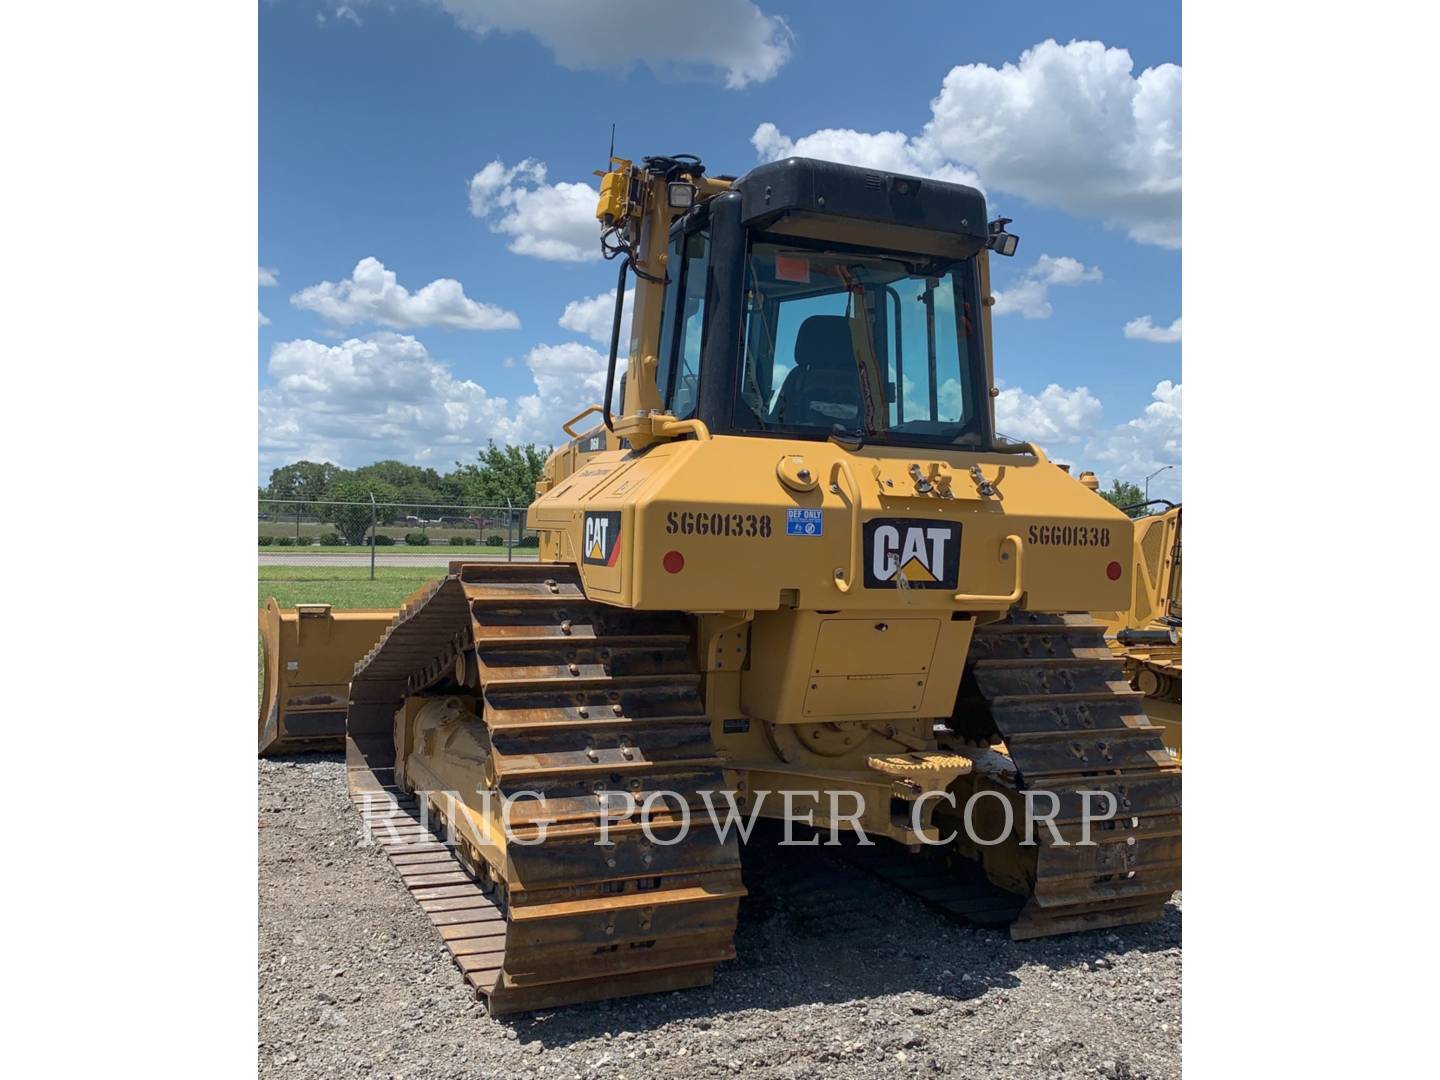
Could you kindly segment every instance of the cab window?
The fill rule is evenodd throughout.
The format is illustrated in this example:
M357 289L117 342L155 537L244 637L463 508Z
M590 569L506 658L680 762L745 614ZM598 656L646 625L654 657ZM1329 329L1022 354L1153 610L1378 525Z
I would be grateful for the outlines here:
M698 398L700 359L705 324L704 311L709 259L709 230L700 230L677 237L671 245L665 305L661 331L661 354L658 375L660 396L665 409L683 420L694 415Z
M747 260L744 353L738 390L737 426L744 429L822 439L837 433L876 442L978 444L981 438L983 362L972 260L915 262L913 258L830 244L812 247L789 239L756 238Z

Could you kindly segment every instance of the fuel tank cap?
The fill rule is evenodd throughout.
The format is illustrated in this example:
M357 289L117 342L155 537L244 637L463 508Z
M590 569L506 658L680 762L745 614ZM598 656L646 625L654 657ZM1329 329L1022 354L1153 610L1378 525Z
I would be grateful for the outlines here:
M807 492L815 489L818 485L818 481L813 471L807 464L803 456L798 454L781 455L776 468L777 476L783 485L794 491Z

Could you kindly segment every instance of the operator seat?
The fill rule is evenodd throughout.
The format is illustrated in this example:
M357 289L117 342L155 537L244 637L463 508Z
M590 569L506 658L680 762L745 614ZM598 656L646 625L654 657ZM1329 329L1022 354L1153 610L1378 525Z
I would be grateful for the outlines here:
M801 324L794 349L795 366L787 375L777 399L772 421L781 425L817 427L828 431L837 423L849 428L858 427L862 401L858 369L848 318L842 315L812 315Z

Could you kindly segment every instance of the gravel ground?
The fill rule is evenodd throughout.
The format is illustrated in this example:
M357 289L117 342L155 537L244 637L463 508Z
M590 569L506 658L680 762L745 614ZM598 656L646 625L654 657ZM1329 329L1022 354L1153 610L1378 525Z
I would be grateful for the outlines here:
M715 1077L733 1073L776 1078L901 1076L1167 1078L1181 1075L1181 914L1178 894L1157 924L1026 942L952 923L891 887L847 867L821 849L751 846L744 855L748 899L742 903L736 960L721 967L711 988L493 1019L473 997L431 926L378 849L358 847L358 823L347 798L339 754L259 762L259 1066L261 1075L292 1077Z

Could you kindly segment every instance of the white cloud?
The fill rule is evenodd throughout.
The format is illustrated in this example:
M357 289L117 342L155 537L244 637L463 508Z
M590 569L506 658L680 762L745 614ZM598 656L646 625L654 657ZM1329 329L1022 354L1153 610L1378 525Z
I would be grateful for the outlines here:
M260 463L265 468L302 458L331 461L352 467L390 458L443 468L469 457L490 438L501 443L528 442L549 445L561 438L559 425L587 405L598 401L603 391L606 359L594 349L579 343L536 346L523 359L533 378L533 391L514 398L492 395L481 383L457 376L449 364L434 358L414 336L383 332L330 345L304 338L275 345L267 365L274 384L260 390Z
M1122 424L1100 428L1102 404L1085 386L1068 389L1052 383L1036 396L1016 387L1002 388L996 400L996 430L1011 438L1037 442L1054 460L1073 462L1075 475L1086 468L1095 471L1105 489L1116 479L1142 484L1145 477L1166 466L1173 466L1151 480L1150 495L1178 500L1180 495L1182 386L1167 380L1159 382L1152 392L1152 400L1138 416Z
M1167 465L1176 466L1162 473L1150 484L1151 496L1177 497L1180 489L1179 468L1181 462L1182 384L1164 380L1157 383L1152 393L1152 400L1139 416L1091 439L1084 454L1099 474L1108 479L1118 478L1141 484L1144 477Z
M530 33L550 49L559 65L576 70L626 70L641 62L660 74L721 70L727 87L735 90L773 77L791 55L791 33L781 17L766 14L751 0L709 0L704 4L656 3L651 0L607 0L603 3L577 3L572 0L439 0L464 27L482 35L491 32Z
M600 403L603 397L608 357L587 345L570 342L554 345L538 345L526 354L525 361L534 381L536 393L519 398L513 422L516 434L512 437L550 442L563 437L559 432L560 424L589 404Z
M606 293L569 302L558 321L560 327L584 334L608 348L613 328L615 289L611 289ZM633 286L625 292L620 338L622 355L627 352L630 339L635 290Z
M876 134L829 129L791 140L769 123L759 125L752 139L763 161L799 153L948 179L947 170L973 169L984 185L1080 216L1095 217L1124 230L1137 242L1178 249L1180 242L1181 159L1180 66L1166 63L1134 75L1129 52L1093 41L1073 41L1063 46L1050 39L1023 52L1018 63L995 68L981 63L953 67L931 105L931 118L917 135L886 131Z
M337 21L350 21L354 26L359 27L363 26L363 22L352 6L348 4L340 4L334 6L332 14ZM323 11L317 10L315 15L316 22L322 26L327 24L327 18ZM368 0L359 0L359 2L368 2Z
M1005 290L992 289L995 300L993 314L1000 315L1018 312L1027 319L1047 319L1054 313L1047 294L1050 286L1072 286L1103 281L1103 275L1099 267L1087 267L1078 260L1068 256L1054 257L1042 253L1032 267L1026 270L1016 282Z
M263 326L270 325L271 320L263 314L263 310L262 312L258 312L258 325Z
M278 282L278 269L259 266L259 287L264 287L275 286Z
M1038 396L1029 394L1017 387L1002 388L995 402L996 430L1011 438L1035 442L1044 447L1056 443L1073 443L1093 431L1102 411L1102 403L1084 386L1067 389L1051 382Z
M1124 338L1134 340L1141 340L1156 343L1176 343L1181 340L1182 330L1182 319L1177 317L1168 328L1154 326L1149 314L1127 322L1124 327Z
M583 261L600 258L599 226L595 218L598 190L585 182L548 184L545 164L529 158L508 169L500 160L492 161L472 177L469 187L470 213L489 222L492 231L510 236L509 251L551 261Z
M373 257L366 257L357 264L350 278L337 283L327 281L305 288L291 297L291 303L300 308L316 312L329 321L344 326L360 323L378 324L399 328L416 328L434 326L474 330L515 329L521 325L515 313L491 304L476 301L466 297L461 282L446 277L432 281L413 294L397 282L396 274Z

